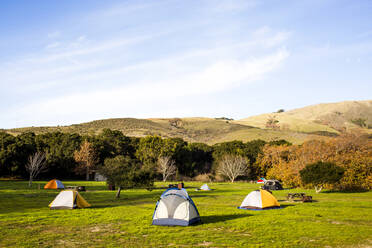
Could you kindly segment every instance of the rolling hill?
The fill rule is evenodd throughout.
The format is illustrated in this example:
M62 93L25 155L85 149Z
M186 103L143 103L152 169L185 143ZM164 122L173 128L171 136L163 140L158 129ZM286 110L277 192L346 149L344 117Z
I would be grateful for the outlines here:
M39 127L28 127L4 130L10 134L17 135L26 132L33 132L37 134L56 131L72 133L77 133L85 135L98 134L105 128L122 131L124 135L131 136L142 137L148 135L158 135L165 138L172 137L179 137L189 142L201 142L211 144L227 141L236 140L248 141L255 139L262 139L268 141L279 139L285 139L293 143L302 143L304 140L317 137L316 135L312 135L290 131L272 130L267 130L240 124L225 120L209 118L180 118L158 119L115 118L117 119L110 119L98 120L90 122L65 126Z
M279 121L276 124L278 129L309 133L317 133L324 132L336 134L340 132L357 130L362 132L371 133L372 123L372 103L371 99L366 101L348 101L333 103L328 103L313 105L302 108L291 110L286 112L268 113L250 117L235 121L235 123L262 128L267 128L268 119Z
M285 139L293 143L298 144L303 142L308 139L320 138L325 139L329 136L337 135L341 131L346 130L358 129L368 132L372 129L367 129L368 125L372 127L372 101L355 101L353 102L345 102L314 105L299 109L295 109L287 112L264 114L236 121L223 118L204 118L200 117L188 118L154 118L148 119L120 118L99 120L66 126L34 127L29 127L3 130L11 134L16 135L26 132L33 132L37 134L56 131L72 133L77 133L85 135L99 134L103 129L108 128L122 131L124 135L131 136L142 137L148 135L158 135L165 138L172 137L179 137L189 142L201 142L211 144L227 141L236 140L248 141L255 139L262 139L268 141L279 139ZM269 118L274 118L279 121L276 128L266 128L266 123ZM354 123L360 118L365 125L361 127Z

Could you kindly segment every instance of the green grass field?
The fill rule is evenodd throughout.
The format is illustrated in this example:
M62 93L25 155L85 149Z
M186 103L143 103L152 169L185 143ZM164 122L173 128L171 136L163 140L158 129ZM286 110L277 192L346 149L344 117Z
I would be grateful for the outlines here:
M25 181L0 181L0 247L169 247L327 247L372 247L372 192L354 193L336 193L326 192L317 194L312 190L293 189L273 192L284 208L275 210L255 211L237 209L244 197L252 190L257 189L259 185L244 183L212 183L208 185L215 190L210 192L194 191L201 183L184 183L198 208L203 223L194 226L184 227L152 226L151 222L155 205L166 184L157 182L154 191L141 190L124 190L120 199L115 199L115 192L106 190L105 182L64 182L65 185L87 185L87 192L80 193L91 204L92 208L69 210L49 210L48 205L60 191L38 189L37 184L44 185L45 182L36 182L30 190ZM288 192L305 192L313 196L314 203L289 203L284 200Z

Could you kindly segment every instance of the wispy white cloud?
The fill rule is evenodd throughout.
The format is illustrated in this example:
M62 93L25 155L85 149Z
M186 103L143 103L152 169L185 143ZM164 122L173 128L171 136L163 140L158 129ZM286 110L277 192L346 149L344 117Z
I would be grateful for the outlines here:
M51 116L54 116L56 124L60 122L64 117L69 116L70 122L80 122L98 118L108 118L114 116L122 116L126 114L133 117L148 116L152 116L153 111L151 106L156 106L158 102L165 101L172 102L181 97L191 98L198 95L205 96L218 92L229 90L242 84L251 83L262 78L268 73L279 67L282 62L287 58L289 54L287 50L281 49L266 56L241 61L235 60L218 61L194 73L182 75L176 75L164 81L155 78L151 81L143 80L139 80L129 85L119 86L109 89L93 91L89 90L48 99L25 106L17 112L23 116L37 119L39 123L50 123Z
M86 42L86 39L81 39L79 38L72 42L67 42L64 47L60 46L62 49L59 50L53 53L43 55L38 57L34 56L30 58L26 58L25 61L33 63L36 62L50 62L65 58L78 56L89 55L96 53L103 52L109 50L117 49L117 48L130 45L135 44L153 37L153 35L144 35L139 37L129 38L116 38L91 45L87 44L83 44L83 42Z
M127 38L117 37L101 42L92 42L85 38L78 38L64 44L55 45L54 51L50 51L9 63L8 66L4 66L0 69L0 73L4 76L4 80L18 88L17 91L30 90L36 85L45 85L46 87L60 83L71 84L82 84L98 80L107 81L122 77L128 73L135 74L130 77L142 78L141 71L151 71L156 74L156 71L169 74L168 69L171 65L173 70L178 72L189 67L194 68L194 65L205 67L211 64L213 60L223 58L232 59L234 56L246 53L251 57L255 49L262 47L266 47L268 43L271 47L280 46L289 37L285 32L272 32L271 35L259 36L254 36L251 40L222 44L218 47L193 49L186 52L169 55L155 59L145 60L135 63L124 62L129 59L125 54L131 50L132 46L145 41L151 42L153 37L160 34Z
M79 33L65 35L69 30L50 32L45 45L41 50L23 57L0 63L0 73L6 94L13 95L17 98L12 105L2 109L4 114L0 119L15 126L68 124L96 119L125 116L140 117L173 114L176 109L184 109L183 116L192 113L197 109L191 102L188 106L177 104L179 99L193 99L207 97L226 91L233 90L243 85L259 81L281 66L290 54L285 47L290 35L288 31L278 31L266 26L249 32L243 36L233 39L217 33L211 41L200 39L193 41L195 45L190 45L182 39L184 31L191 32L198 27L198 23L183 26L176 23L167 25L160 23L138 32L125 31L95 36L83 30ZM134 13L160 5L156 1L149 4L143 2L132 5L125 5L96 12L83 20L100 20L102 16L107 16L104 22L117 24L116 16L126 13ZM224 1L217 4L216 8L233 11L254 6L256 2L234 2ZM163 112L158 109L165 102L173 102L173 108L166 108ZM173 39L178 36L182 38Z

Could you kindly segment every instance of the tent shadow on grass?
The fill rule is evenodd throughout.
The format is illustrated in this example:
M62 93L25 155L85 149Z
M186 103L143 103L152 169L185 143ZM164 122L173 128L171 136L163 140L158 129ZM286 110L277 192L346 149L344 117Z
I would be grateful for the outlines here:
M251 214L231 214L229 215L217 215L201 216L201 223L199 224L209 224L213 223L222 222L230 220L252 216Z
M303 202L300 200L289 201L287 200L279 200L277 201L281 203L281 207L282 206L283 206L282 204L286 204L287 202L287 206L294 206L300 203L308 204L309 203L315 203L320 201L316 200L313 199L312 202Z
M278 200L279 203L280 201L280 208L278 209L283 209L288 207L292 207L297 205L296 203L288 202L285 200Z

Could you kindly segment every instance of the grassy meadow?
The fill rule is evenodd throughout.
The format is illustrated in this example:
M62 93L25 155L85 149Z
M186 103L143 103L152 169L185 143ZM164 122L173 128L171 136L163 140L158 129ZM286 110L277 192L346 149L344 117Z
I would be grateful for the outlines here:
M282 209L259 211L242 210L236 209L248 193L258 188L257 184L241 183L210 183L209 186L215 190L208 192L194 190L203 183L187 182L185 184L201 215L202 223L197 225L185 227L151 226L152 216L156 202L168 183L156 183L156 189L149 191L143 189L123 190L120 199L115 199L115 192L106 190L105 182L64 181L64 185L86 185L87 191L80 194L93 206L85 209L63 210L49 210L48 205L60 191L39 189L37 185L43 186L46 182L35 182L30 190L26 181L0 181L0 247L169 247L318 247L372 247L372 192L353 193L325 192L317 194L312 190L293 189L273 192L282 206ZM304 192L313 196L314 203L286 202L285 197L289 192Z

